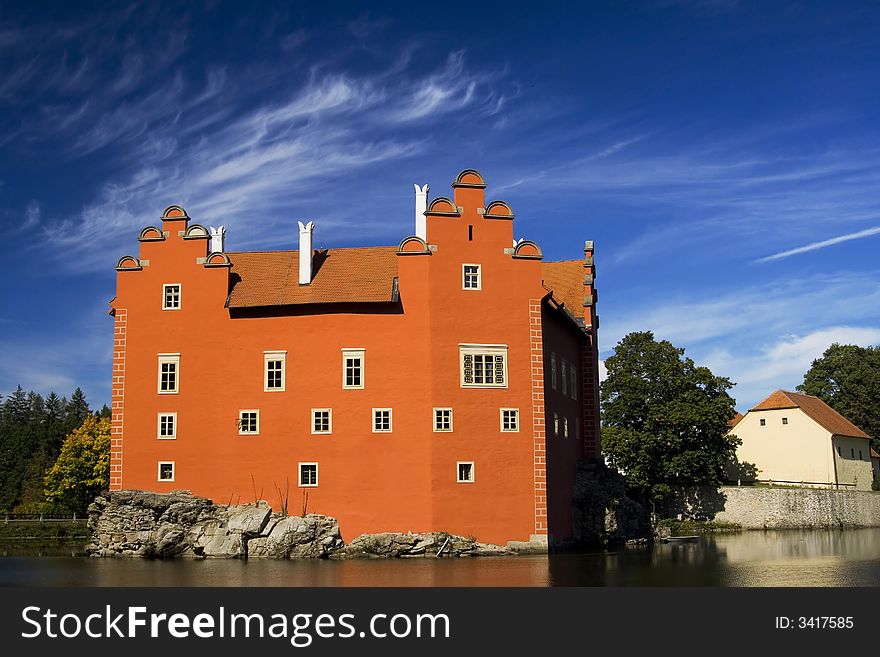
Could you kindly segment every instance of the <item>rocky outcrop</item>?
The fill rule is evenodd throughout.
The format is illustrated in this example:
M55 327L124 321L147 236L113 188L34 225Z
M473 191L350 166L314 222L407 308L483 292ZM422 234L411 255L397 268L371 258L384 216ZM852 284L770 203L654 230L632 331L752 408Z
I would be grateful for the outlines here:
M575 541L583 545L600 546L648 540L651 536L650 515L643 506L626 495L626 484L623 475L600 460L583 460L578 465L573 505Z
M98 497L89 508L89 527L93 536L85 551L92 556L245 558L253 557L283 559L308 558L380 558L493 556L526 552L529 544L521 549L482 544L475 540L442 532L424 533L386 533L361 535L347 545L341 539L338 523L334 518L322 515L288 516L274 513L266 502L228 507L215 505L211 500L180 491L164 494L136 491L113 491Z
M430 533L386 533L361 535L353 540L345 549L346 556L353 558L376 558L437 557L496 556L514 554L514 550L500 546L480 543L473 539L440 532Z
M138 491L115 491L99 496L89 508L89 522L92 538L85 551L92 556L195 557L245 558L249 556L279 558L330 557L344 546L336 519L312 514L301 517L290 517L274 514L266 502L228 507L215 505L211 500L193 496L185 492L161 494Z

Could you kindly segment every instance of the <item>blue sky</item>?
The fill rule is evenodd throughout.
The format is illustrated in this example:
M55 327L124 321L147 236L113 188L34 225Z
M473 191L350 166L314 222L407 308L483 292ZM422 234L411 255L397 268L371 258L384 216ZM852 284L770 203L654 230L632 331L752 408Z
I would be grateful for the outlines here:
M549 259L579 258L585 238L596 241L602 357L630 330L649 330L686 348L689 356L736 381L737 408L745 410L777 387L795 387L812 360L833 342L880 344L880 126L876 120L880 99L880 7L850 3L685 1L658 2L534 3L372 3L199 3L138 4L0 3L0 269L0 393L17 386L67 394L79 384L94 404L109 402L112 329L106 303L114 296L115 261L137 249L136 234L172 203L182 204L199 224L227 226L227 250L297 248L296 220L314 220L320 247L393 244L412 232L413 183L430 183L432 196L446 194L457 171L475 167L487 177L489 197L507 200L517 213L516 236L537 240Z

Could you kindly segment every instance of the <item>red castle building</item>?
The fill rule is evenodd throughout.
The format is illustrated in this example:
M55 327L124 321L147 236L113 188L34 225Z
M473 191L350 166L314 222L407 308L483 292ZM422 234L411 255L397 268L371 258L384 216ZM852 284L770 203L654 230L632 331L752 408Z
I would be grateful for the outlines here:
M514 211L503 201L484 202L485 181L477 171L464 170L453 183L453 198L427 198L428 187L416 187L416 231L396 246L314 250L313 223L300 223L299 251L224 252L222 231L192 223L181 206L167 208L159 226L141 230L139 256L123 256L117 264L117 295L110 304L115 323L112 404L111 489L188 490L223 504L267 499L277 511L287 500L290 512L323 513L337 518L345 541L365 532L447 531L497 545L516 540L545 545L573 538L571 503L577 460L599 456L598 362L592 241L584 243L582 259L546 263L536 242L513 239Z

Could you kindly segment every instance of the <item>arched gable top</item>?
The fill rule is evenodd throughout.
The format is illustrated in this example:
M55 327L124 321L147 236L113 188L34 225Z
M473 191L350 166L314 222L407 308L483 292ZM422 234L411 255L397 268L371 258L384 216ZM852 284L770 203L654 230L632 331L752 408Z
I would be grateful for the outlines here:
M137 271L143 269L139 259L131 255L127 255L119 259L115 268L118 271Z
M184 239L206 239L210 237L207 229L203 226L199 224L191 224L186 230L184 234Z
M231 262L226 254L222 252L212 252L205 258L204 267L231 267Z
M445 197L437 197L430 203L425 213L426 214L445 216L460 216L458 209L453 201Z
M397 255L430 255L431 253L426 242L418 236L410 236L403 239L398 246Z
M466 169L459 173L452 185L452 187L466 187L485 188L486 184L482 175L477 171L473 169Z
M485 218L496 219L514 219L515 215L510 206L504 201L497 200L492 202L486 207L484 215Z
M539 246L534 242L530 240L520 240L514 250L513 257L519 259L534 259L538 260L543 259L543 255Z
M149 241L161 241L165 239L164 233L158 228L154 226L148 226L141 230L138 240L142 242Z
M181 206L177 205L172 205L167 207L164 211L162 215L162 219L187 219L189 218L185 210Z

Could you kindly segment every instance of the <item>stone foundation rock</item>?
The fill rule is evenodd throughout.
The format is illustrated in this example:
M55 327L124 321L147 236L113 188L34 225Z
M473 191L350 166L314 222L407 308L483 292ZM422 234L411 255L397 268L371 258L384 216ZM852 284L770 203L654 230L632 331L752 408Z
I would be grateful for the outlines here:
M99 496L89 508L89 527L93 537L85 549L90 556L101 557L273 558L278 559L317 558L386 558L490 556L516 554L530 550L483 544L473 539L440 532L367 534L355 538L348 546L343 542L336 519L322 515L290 516L274 513L266 502L225 507L183 491L162 494L140 491L112 491Z
M578 465L573 505L575 542L582 545L603 546L645 540L651 537L650 515L643 506L626 495L626 484L623 475L599 460L583 460Z

